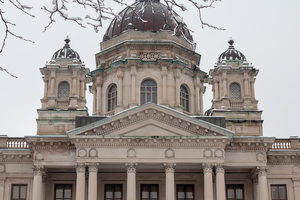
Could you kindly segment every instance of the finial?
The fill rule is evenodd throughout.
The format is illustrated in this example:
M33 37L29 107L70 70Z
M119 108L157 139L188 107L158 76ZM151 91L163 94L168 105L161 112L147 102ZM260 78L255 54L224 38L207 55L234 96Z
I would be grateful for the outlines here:
M234 42L232 38L230 37L229 41L227 42L232 46Z
M68 44L70 41L69 37L67 36L65 40L64 41Z

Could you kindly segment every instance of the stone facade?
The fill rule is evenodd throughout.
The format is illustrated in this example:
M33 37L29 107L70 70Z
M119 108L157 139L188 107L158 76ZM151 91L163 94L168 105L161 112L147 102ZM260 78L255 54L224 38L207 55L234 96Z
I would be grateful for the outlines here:
M278 199L285 200L300 200L300 175L299 138L294 136L284 139L263 136L261 114L254 93L254 85L258 70L248 64L244 55L233 48L233 40L229 40L230 48L221 55L216 65L208 75L199 69L201 55L195 52L194 47L186 37L174 35L171 30L150 31L134 30L130 29L110 38L101 43L101 52L96 54L96 69L90 72L84 65L77 52L70 48L68 38L64 47L56 52L49 64L41 69L45 86L41 109L38 108L37 135L20 138L0 137L0 200L134 200L268 200ZM205 112L207 121L198 118L203 115L203 96L207 83L212 85L214 95L212 109ZM91 82L90 91L93 95L92 117L88 117L85 98L86 84ZM102 119L79 125L75 123L82 115L88 120L97 117ZM218 124L216 120L224 120L224 126ZM153 0L153 5L160 3Z

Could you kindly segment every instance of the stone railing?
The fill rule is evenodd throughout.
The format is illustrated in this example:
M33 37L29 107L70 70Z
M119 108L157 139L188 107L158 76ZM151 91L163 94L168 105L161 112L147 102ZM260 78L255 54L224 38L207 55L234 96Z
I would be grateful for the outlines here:
M232 110L243 110L243 101L239 100L230 100L230 106Z
M61 100L57 99L57 103L56 108L61 109L68 109L70 101L66 99L67 100L63 99L65 100Z
M299 149L299 138L297 137L292 137L288 139L275 139L275 141L273 145L272 144L272 149L280 150L295 149Z
M29 147L24 138L9 138L8 137L7 142L6 148L13 149L28 149Z

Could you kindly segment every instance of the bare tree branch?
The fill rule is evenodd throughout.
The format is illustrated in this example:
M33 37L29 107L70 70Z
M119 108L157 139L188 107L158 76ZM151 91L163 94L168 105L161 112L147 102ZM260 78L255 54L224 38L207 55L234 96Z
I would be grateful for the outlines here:
M15 78L19 78L18 77L10 73L5 69L1 67L0 66L0 71L4 71L11 76Z

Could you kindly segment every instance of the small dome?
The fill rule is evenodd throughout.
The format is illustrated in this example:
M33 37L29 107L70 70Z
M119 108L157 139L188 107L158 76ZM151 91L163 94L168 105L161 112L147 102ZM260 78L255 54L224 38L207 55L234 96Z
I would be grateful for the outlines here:
M239 51L235 49L233 45L234 42L231 37L229 41L228 40L229 45L228 50L227 50L220 55L218 59L218 63L222 63L222 61L229 61L233 60L242 61L246 61L246 57Z
M70 40L67 35L67 38L63 41L65 41L65 43L64 47L55 52L52 57L52 60L54 60L62 58L71 59L75 59L80 61L80 57L78 53L72 49L71 49L69 44Z
M188 40L193 41L192 36L189 31L182 19L177 13L173 13L174 18L172 20L171 14L166 5L160 3L159 0L152 0L148 1L144 0L138 0L131 6L126 8L119 13L119 17L114 18L111 23L106 32L103 38L103 41L106 41L110 39L115 36L119 36L121 34L125 31L130 29L140 31L152 31L154 32L167 30L174 31L175 26L174 19L178 24L176 35L179 36L184 35ZM137 16L136 12L141 16L143 20L148 22L144 22ZM134 7L135 11L132 10Z

